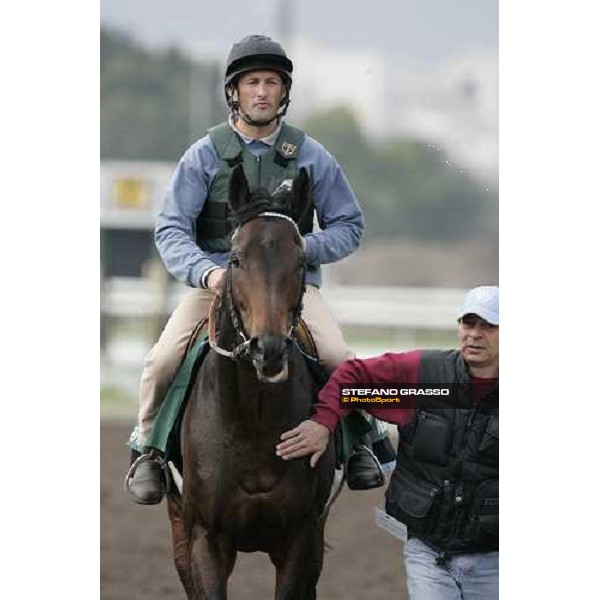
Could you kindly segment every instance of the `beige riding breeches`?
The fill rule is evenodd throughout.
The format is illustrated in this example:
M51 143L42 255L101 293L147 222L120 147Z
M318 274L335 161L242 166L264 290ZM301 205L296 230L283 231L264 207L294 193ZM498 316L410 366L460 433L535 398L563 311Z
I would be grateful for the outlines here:
M192 290L186 294L169 319L159 339L146 357L141 378L137 436L139 444L143 446L151 430L152 424L170 385L182 362L190 337L200 321L208 316L210 306L214 296L213 292L199 288ZM346 344L341 331L318 288L308 285L304 296L302 317L312 334L321 362L327 371L331 372L341 363L354 356Z

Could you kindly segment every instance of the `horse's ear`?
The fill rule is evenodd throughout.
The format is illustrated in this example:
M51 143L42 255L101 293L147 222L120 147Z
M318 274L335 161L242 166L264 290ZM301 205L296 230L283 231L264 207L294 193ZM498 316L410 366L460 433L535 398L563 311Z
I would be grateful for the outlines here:
M292 196L291 217L298 223L311 205L311 188L310 179L306 168L302 167L299 173L294 179L292 185Z
M249 187L245 175L242 164L238 164L232 171L229 183L229 203L234 212L238 211L248 200L250 196Z

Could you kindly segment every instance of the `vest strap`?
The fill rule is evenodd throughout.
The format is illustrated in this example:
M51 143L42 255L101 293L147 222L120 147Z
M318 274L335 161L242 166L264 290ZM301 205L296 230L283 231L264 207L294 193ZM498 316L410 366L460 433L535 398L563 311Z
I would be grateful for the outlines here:
M209 135L212 142L219 157L229 163L233 162L237 163L241 162L243 149L242 143L228 123L224 122L208 130Z

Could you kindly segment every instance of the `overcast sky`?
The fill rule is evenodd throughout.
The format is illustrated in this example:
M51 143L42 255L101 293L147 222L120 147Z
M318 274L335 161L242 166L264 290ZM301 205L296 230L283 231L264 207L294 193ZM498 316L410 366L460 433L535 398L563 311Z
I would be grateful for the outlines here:
M291 20L293 32L342 49L365 48L379 50L393 57L419 61L438 62L450 56L473 50L497 51L498 42L498 0L288 0L291 5ZM281 0L158 0L101 0L101 17L103 23L114 25L132 33L142 42L153 45L173 44L188 47L212 47L225 53L233 42L249 33L264 33L278 37L275 5Z

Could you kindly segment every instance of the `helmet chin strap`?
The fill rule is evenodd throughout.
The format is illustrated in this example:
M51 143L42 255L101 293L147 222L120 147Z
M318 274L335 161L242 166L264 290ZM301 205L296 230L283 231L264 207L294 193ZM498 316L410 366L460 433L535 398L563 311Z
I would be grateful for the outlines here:
M240 113L240 106L238 101L234 97L234 93L237 94L237 89L234 89L228 102L229 107L234 118L234 120L240 118L250 126L259 127L263 127L267 126L275 120L279 121L286 113L289 103L289 93L286 89L286 95L284 104L280 106L276 114L271 118L267 120L255 120L244 113Z
M234 116L240 118L248 124L252 126L258 127L262 127L267 126L275 120L279 120L281 116L279 112L274 115L271 119L267 120L261 120L257 121L245 114L240 114L239 110L235 110Z

